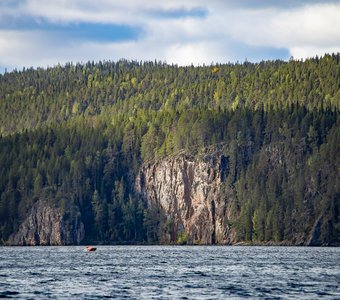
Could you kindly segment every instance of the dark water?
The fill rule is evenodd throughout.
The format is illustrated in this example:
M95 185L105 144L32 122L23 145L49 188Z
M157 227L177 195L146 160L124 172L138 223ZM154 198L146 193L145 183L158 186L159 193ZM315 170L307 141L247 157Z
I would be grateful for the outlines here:
M0 247L0 297L10 297L28 299L45 299L49 298L66 299L90 299L107 298L130 299L192 299L259 298L318 299L322 298L340 299L340 248L254 247L194 247L130 246L100 246L96 252L84 252L82 247Z

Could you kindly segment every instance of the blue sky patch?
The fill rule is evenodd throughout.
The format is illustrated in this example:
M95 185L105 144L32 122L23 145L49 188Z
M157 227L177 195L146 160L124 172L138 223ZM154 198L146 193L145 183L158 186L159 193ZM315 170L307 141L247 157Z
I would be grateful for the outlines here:
M232 39L231 43L233 49L237 49L237 57L234 58L240 62L244 62L246 59L250 62L259 62L263 60L274 60L279 59L288 61L291 55L288 48L280 48L261 46L255 46L249 45L239 42L233 41Z
M159 10L153 11L149 14L153 17L167 19L191 18L204 18L208 15L208 11L204 8L198 7L190 9L188 9L180 8L182 9L163 10Z
M0 8L1 7L12 7L10 8L14 7L18 6L18 5L23 3L25 1L21 0L1 0Z
M70 24L61 28L55 30L62 33L64 37L68 37L74 39L89 40L103 42L118 41L131 40L135 40L140 36L141 30L135 27L125 25L105 24L83 23L77 24Z
M136 40L142 32L140 28L133 26L114 24L106 24L85 22L81 23L54 23L48 22L41 18L31 19L32 18L21 19L19 20L8 20L5 22L1 22L0 29L15 30L28 31L26 30L43 31L60 38L76 40L89 40L99 42L126 41L124 40Z

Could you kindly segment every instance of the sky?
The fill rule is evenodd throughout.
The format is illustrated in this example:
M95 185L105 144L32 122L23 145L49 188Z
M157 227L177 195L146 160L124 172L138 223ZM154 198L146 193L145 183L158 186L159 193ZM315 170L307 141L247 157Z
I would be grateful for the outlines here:
M181 65L209 65L213 63L242 62L246 60L253 62L278 59L287 60L292 56L296 59L304 59L311 57L340 52L340 0L203 0L143 0L0 0L0 72L31 67L45 67L59 64L106 60L116 61L123 58L128 60L147 61L154 60Z

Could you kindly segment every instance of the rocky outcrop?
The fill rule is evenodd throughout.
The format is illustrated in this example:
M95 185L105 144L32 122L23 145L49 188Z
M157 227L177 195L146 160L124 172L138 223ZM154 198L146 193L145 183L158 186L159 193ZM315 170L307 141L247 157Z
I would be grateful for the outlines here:
M71 217L70 212L64 214L61 209L44 201L38 201L32 208L30 213L26 220L20 225L18 232L9 239L8 244L11 245L27 245L31 246L40 245L69 245L80 244L84 237L85 236L84 225L81 220L81 216L79 210L74 207Z
M231 211L231 207L233 203L233 192L229 185L225 182L229 172L229 157L218 153L208 154L200 158L195 158L191 156L183 154L161 160L155 163L150 163L143 166L136 180L136 189L148 206L154 205L160 207L164 213L166 220L165 222L170 225L166 236L162 237L165 242L177 242L179 236L185 234L188 243L193 244L229 244L234 242L235 238L235 233L229 224L232 218Z

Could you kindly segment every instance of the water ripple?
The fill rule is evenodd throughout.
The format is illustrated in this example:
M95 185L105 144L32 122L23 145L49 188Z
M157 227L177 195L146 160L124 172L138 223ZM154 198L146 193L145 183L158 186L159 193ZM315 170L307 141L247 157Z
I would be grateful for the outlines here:
M99 299L108 298L131 299L223 299L227 298L290 299L340 299L340 248L262 247L203 247L119 246L111 247L100 246L97 251L92 253L84 252L82 247L2 247L0 253L0 298L41 299L51 298L74 299Z

